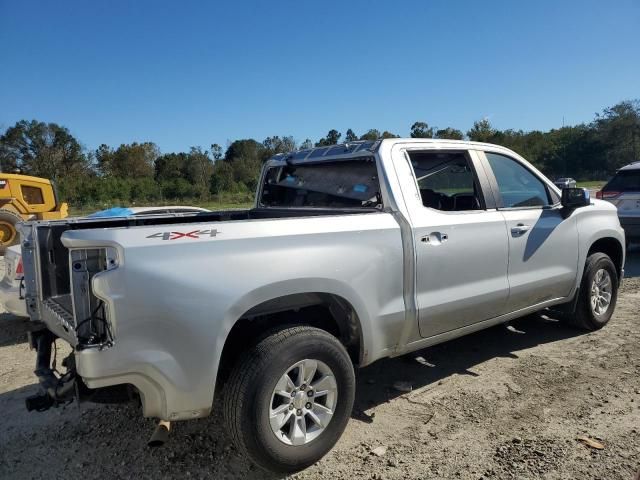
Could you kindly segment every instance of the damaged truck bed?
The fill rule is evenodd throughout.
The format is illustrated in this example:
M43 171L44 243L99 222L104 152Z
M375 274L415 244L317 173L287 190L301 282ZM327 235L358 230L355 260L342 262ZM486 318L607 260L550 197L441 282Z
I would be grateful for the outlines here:
M72 400L115 401L139 398L143 415L167 422L208 416L215 398L220 398L225 422L237 449L268 470L290 472L309 466L332 448L348 422L355 394L355 369L382 358L401 355L547 308L561 309L571 324L588 329L602 328L612 315L624 263L624 236L614 207L577 188L560 190L518 154L500 146L472 142L423 139L387 139L314 148L275 156L264 164L253 209L237 211L118 219L76 219L28 222L21 225L25 302L34 327L31 341L37 351L36 371L43 392L27 400L28 409L43 410ZM63 361L64 373L57 373L52 362L52 345L58 338L69 343L74 351Z

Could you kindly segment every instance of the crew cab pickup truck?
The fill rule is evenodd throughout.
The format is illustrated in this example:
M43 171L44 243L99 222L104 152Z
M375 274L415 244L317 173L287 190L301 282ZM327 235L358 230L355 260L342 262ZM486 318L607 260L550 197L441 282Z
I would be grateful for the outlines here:
M264 164L253 209L205 213L184 217L155 216L124 219L84 219L28 222L21 226L26 302L30 319L43 328L32 333L42 394L28 399L27 408L41 410L77 397L99 401L137 395L144 415L169 422L204 417L219 405L233 441L254 463L273 471L295 471L310 465L328 452L342 434L351 413L355 392L354 368L423 348L547 308L555 309L571 324L591 331L605 326L613 313L624 263L624 236L613 204L589 198L587 190L572 188L561 190L518 154L498 146L472 142L417 139L389 139L316 148L275 156ZM64 363L68 371L60 376L51 370L51 346L56 337L74 346Z

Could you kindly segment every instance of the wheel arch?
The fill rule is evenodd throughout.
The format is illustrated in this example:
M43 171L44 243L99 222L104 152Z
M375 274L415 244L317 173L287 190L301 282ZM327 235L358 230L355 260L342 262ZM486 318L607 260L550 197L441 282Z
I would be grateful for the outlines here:
M613 237L602 237L592 242L587 253L587 258L594 253L600 252L609 256L616 267L619 282L621 280L624 264L624 247L618 239Z
M362 363L366 354L365 332L363 328L363 319L352 301L335 292L327 291L306 291L285 294L262 300L258 303L244 310L236 319L227 334L221 351L216 378L216 391L219 391L226 381L232 367L240 358L248 346L257 343L267 332L282 326L304 325L313 326L324 330L338 338L345 347L354 365Z

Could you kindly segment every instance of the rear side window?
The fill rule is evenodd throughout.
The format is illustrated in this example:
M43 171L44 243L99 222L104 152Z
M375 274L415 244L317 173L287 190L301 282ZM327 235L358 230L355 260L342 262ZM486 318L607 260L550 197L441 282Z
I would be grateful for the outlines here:
M465 152L408 152L413 167L420 192L423 205L429 208L445 211L457 211L478 210L483 208L483 203L471 164Z
M372 156L359 159L331 162L303 163L270 168L266 173L259 204L266 207L301 207L324 208L381 208L382 204L376 162Z
M520 163L513 159L503 155L488 152L484 152L496 179L504 208L532 207L539 206L546 206L551 204L546 186L542 180L541 180Z
M635 170L624 170L617 172L615 176L607 183L603 189L605 191L616 191L620 192L629 191L640 191L640 169Z
M28 204L36 205L40 204L44 204L44 200L42 192L40 188L30 186L22 185L21 190L24 201Z

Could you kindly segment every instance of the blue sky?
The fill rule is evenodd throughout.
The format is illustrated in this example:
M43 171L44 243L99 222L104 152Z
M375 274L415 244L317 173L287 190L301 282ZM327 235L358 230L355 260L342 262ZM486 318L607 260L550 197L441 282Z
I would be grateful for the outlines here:
M603 108L625 99L640 98L640 1L409 1L297 2L85 1L0 1L0 132L21 119L34 119L66 125L86 148L147 140L156 142L163 152L184 150L193 145L227 144L229 140L252 137L261 140L270 135L293 135L297 140L318 139L333 127L342 132L351 127L358 135L373 127L407 136L412 122L421 120L442 128L449 125L466 131L474 121L487 116L497 128L546 129L588 121Z

